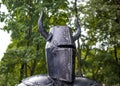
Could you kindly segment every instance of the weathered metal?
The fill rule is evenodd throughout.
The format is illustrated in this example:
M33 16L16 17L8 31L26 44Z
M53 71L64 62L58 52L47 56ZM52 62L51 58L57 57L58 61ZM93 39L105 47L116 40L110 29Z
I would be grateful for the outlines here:
M44 14L42 9L41 12L41 14L39 19L38 22L39 31L44 38L48 41L50 40L51 34L52 33L48 33L43 26L43 18ZM77 30L76 30L74 35L73 36L71 35L73 40L75 41L80 37L81 33L81 28L78 22L78 19L76 19L76 22ZM71 34L71 33L70 32L70 34Z
M80 77L76 77L73 83L66 83L54 80L50 77L47 75L36 75L38 76L33 76L25 79L21 81L23 82L18 85L19 86L103 86L101 84L93 80L87 79L89 78Z
M75 46L72 38L71 32L69 28L70 27L64 26L55 26L50 29L50 33L52 34L51 40L49 41L47 41L46 46L46 52L48 71L49 76L56 79L64 81L72 82L74 78L74 64L75 54L74 56L75 52L74 54L75 50Z
M80 26L76 32L76 33L73 37L71 33L72 33L69 27L67 26L55 26L51 28L49 33L44 29L42 24L43 16L43 11L41 11L41 15L39 20L38 22L39 30L40 32L47 41L46 46L46 52L48 71L49 76L56 79L64 81L72 82L74 79L74 66L75 62L74 64L75 54L74 56L75 52L75 47L74 42L78 37L79 39L80 34L79 32Z
M74 36L72 36L70 28L67 26L54 26L51 28L49 34L43 27L43 11L41 11L41 13L39 21L38 20L39 31L41 34L46 40L47 41L45 49L46 51L46 59L47 63L48 75L39 75L30 77L23 80L22 81L18 86L102 86L102 85L96 82L96 81L81 77L75 77L74 71L76 70L74 68L75 64L75 40L77 40L79 38L81 30L77 19L77 30Z
M74 42L79 38L80 34L80 27L78 27L78 28L75 35L73 37L71 33L72 33L69 27L67 26L55 26L51 28L49 33L44 29L42 24L43 16L43 11L41 11L41 13L40 18L38 22L39 30L41 34L47 41L46 46L46 52L48 71L49 76L56 79L64 81L72 82L74 79L74 66L75 62L74 64L75 54L74 56L75 52L75 47Z
M47 31L44 29L42 21L43 21L43 11L41 11L41 15L38 21L38 23L39 31L44 38L47 39L49 35Z

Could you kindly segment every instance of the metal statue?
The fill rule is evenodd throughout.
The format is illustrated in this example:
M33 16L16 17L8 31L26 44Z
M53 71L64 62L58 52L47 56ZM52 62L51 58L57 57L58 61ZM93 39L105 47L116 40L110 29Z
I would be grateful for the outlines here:
M41 11L41 14L38 22L39 30L39 31L41 34L46 40L47 41L45 49L46 51L46 59L47 63L48 75L38 75L26 78L27 79L22 80L22 83L17 86L101 86L100 84L96 82L96 81L81 77L75 77L75 41L80 37L81 29L77 19L77 29L75 35L73 36L71 31L69 27L67 26L54 26L50 29L49 34L43 27L43 11Z

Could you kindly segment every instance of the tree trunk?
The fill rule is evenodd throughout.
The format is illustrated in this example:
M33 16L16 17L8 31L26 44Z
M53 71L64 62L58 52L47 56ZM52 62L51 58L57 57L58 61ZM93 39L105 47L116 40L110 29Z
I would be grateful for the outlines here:
M20 83L24 76L24 63L21 64L20 74L20 78L19 83Z
M31 68L30 76L32 76L34 74L37 62L36 59L34 59L33 64Z
M115 45L114 48L114 53L116 62L118 63L117 51L117 47Z
M34 59L33 64L32 66L30 75L32 76L34 74L37 63L36 59ZM39 46L39 44L37 44L36 49L36 58L38 56Z
M117 6L118 5L116 12L116 24L117 22L120 26L120 0L114 0L114 2L116 5ZM118 63L117 48L117 45L115 45L114 48L114 54L116 62Z
M25 77L27 77L27 64L26 62L24 66L25 70L24 68L25 72Z

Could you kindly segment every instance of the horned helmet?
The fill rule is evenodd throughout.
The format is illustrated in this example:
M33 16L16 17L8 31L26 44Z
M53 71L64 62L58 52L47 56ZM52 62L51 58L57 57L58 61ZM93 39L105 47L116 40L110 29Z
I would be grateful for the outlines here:
M43 27L43 16L44 14L42 10L41 13L39 20L38 21L39 33L40 31L41 35L46 39L46 42L47 40L45 49L46 51L46 57L48 73L51 78L60 80L65 81L72 82L74 79L74 75L76 74L74 74L75 58L75 42L80 36L81 30L80 26L77 19L77 29L75 33L75 35L72 35L71 29L67 26L55 26L51 27L49 32L46 31Z

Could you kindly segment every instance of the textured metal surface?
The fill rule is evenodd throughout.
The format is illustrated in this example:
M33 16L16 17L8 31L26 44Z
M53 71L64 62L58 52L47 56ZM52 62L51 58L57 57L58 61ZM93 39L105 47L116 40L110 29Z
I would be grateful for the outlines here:
M43 10L41 10L41 14L39 19L38 22L39 31L41 34L46 40L47 41L46 46L46 50L47 64L49 76L58 80L66 81L71 82L74 80L74 64L75 66L74 59L74 53L75 55L74 51L75 47L74 45L75 39L76 41L79 37L81 32L81 30L80 26L77 21L77 30L74 36L72 36L72 34L69 28L67 27L69 26L55 26L51 28L49 34L43 27L43 14L44 16Z
M48 33L43 27L44 27L43 24L43 18L44 14L43 10L41 10L41 14L38 21L38 25L39 29L38 27L39 31L44 38L48 41L49 40L49 36L50 36L52 35ZM74 36L72 36L72 39L75 41L80 37L81 33L81 29L80 25L78 21L78 18L76 21L77 30L75 32ZM55 27L57 27L56 25Z
M43 11L41 11L41 14L39 19L38 22L39 31L44 38L47 39L49 35L47 31L43 28L43 21L42 23L43 19L43 15L44 15Z
M18 85L16 86L103 86L101 84L93 80L87 79L89 78L80 77L76 77L73 83L69 84L70 83L62 84L65 82L61 83L57 82L59 81L52 80L49 76L45 75L39 75L37 76L33 76L23 80L22 83L21 83Z
M64 81L72 82L74 77L74 55L73 55L74 53L73 52L75 47L72 39L70 29L66 26L55 26L50 29L50 33L54 34L53 35L50 42L49 40L46 45L46 51L47 63L49 76L56 79Z
M43 27L43 11L41 11L41 14L38 23L39 31L41 34L46 40L47 41L45 51L46 49L46 56L48 71L49 76L45 75L39 75L30 77L23 80L21 81L23 82L16 86L102 86L102 85L96 82L96 81L81 77L75 77L74 74L75 69L74 68L75 64L74 59L75 61L75 47L74 42L80 37L81 29L80 25L79 24L77 19L77 30L74 36L71 35L71 31L70 31L69 27L65 26L55 26L51 28L49 34Z
M83 77L76 77L74 82L73 86L103 86L101 84L93 80Z
M48 76L46 75L35 75L37 76L32 76L27 78L21 81L23 82L17 86L53 86L54 81Z

